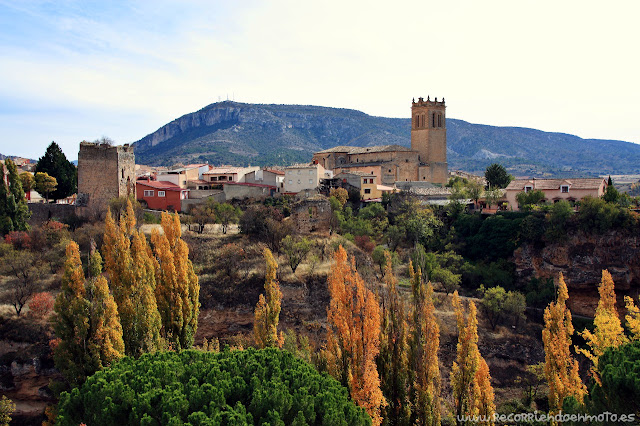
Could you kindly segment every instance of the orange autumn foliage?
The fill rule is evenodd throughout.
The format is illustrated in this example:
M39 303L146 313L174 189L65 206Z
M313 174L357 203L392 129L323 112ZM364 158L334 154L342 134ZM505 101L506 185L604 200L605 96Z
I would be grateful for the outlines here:
M340 245L335 255L336 262L328 279L328 285L331 298L328 310L327 355L327 365L330 373L345 386L349 389L352 399L370 415L375 426L381 423L380 409L384 402L375 361L380 345L380 308L375 296L366 286L356 269L354 260L348 263L346 251Z

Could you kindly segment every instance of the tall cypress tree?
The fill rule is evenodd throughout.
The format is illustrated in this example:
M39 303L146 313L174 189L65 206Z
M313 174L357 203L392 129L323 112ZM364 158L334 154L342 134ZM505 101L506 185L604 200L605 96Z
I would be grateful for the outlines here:
M51 199L61 199L69 196L77 192L77 169L66 157L59 146L53 141L47 149L44 155L38 161L34 173L43 172L47 173L51 176L56 178L58 185L55 191L50 194Z
M31 215L26 200L24 191L22 185L22 181L18 173L17 167L13 161L8 158L5 162L8 171L9 191L9 195L13 196L15 207L13 214L13 224L16 231L25 231L29 229L28 221Z
M9 158L4 161L8 171L8 187L4 179L4 167L0 162L0 235L4 235L12 231L25 231L29 229L28 220L30 216L30 212L27 205L20 177L17 172L17 167Z

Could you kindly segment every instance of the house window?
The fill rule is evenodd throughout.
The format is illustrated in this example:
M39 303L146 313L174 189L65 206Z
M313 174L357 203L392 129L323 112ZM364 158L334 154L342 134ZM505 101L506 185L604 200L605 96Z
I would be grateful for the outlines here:
M165 191L158 191L158 197L165 197Z
M288 184L291 185L292 184L292 180L290 179L289 178Z
M371 190L368 188L367 187L364 191L365 194L370 194Z
M313 184L313 180L311 179L309 179L309 184Z
M524 187L524 192L527 193L533 190L533 187L529 185L528 185Z
M561 188L561 193L569 193L569 186L567 185L562 185Z
M144 190L144 197L153 197L154 195L154 191L152 190Z
M313 170L309 170L309 175L313 175Z

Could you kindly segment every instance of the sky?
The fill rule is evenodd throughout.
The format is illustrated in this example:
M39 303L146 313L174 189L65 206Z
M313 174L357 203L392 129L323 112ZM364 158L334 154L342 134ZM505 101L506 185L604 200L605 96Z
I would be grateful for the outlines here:
M109 137L119 144L134 142L178 117L224 99L250 103L314 105L356 109L375 116L409 117L412 97L446 98L447 116L481 124L524 127L574 134L584 138L614 139L639 143L640 60L638 56L640 1L513 0L381 1L338 0L148 1L0 0L0 154L39 158L53 140L57 142L70 160L76 160L80 141Z

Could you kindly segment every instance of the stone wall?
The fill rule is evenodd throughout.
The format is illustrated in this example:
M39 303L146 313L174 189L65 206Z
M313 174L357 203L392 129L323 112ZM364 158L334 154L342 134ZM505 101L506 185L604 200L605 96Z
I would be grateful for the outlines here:
M331 207L328 198L319 195L314 197L305 199L297 202L292 206L292 213L290 217L297 229L301 233L309 233L313 232L328 233L330 229L330 225L332 214Z
M29 210L31 211L31 217L28 223L32 226L37 226L51 219L54 219L58 221L63 221L75 214L75 206L70 204L58 204L36 203L28 203Z

